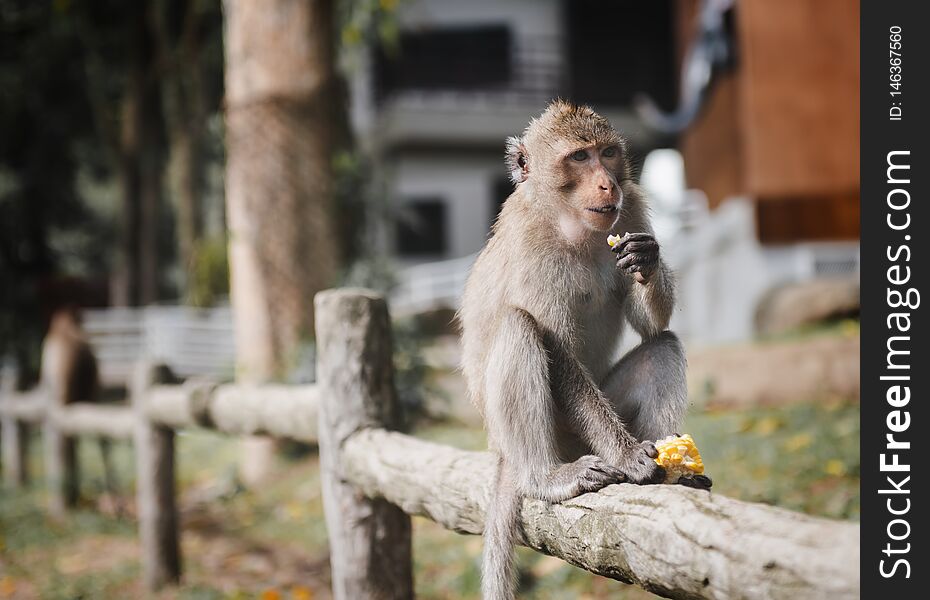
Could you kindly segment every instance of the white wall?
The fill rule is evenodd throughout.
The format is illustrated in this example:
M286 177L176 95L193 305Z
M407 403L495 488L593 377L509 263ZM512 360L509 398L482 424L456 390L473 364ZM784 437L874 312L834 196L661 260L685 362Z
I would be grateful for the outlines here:
M393 182L391 194L396 205L400 206L408 199L422 197L435 197L443 199L447 205L447 231L449 235L446 256L436 258L456 258L477 252L486 241L493 210L492 192L496 179L506 175L502 148L500 157L400 157L393 163L390 178ZM404 259L404 265L423 261Z
M561 33L562 18L560 12L560 2L556 0L411 0L401 4L398 20L402 28L414 28L432 25L452 25L509 24L517 35L557 35Z
M687 344L697 346L740 341L752 338L756 310L763 295L774 287L786 283L804 281L815 277L858 273L859 246L857 242L801 243L779 246L762 246L755 237L755 204L747 199L735 198L725 202L696 225L692 231L682 233L663 245L667 261L676 274L678 285L678 299L670 328L677 332ZM848 269L846 273L830 270L830 265L845 264Z

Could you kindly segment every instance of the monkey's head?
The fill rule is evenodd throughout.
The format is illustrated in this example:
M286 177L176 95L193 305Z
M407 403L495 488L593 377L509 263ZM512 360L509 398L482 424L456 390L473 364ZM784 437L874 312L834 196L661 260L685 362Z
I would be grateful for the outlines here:
M51 317L50 322L49 331L54 333L65 334L72 334L80 331L82 321L80 312L76 306L67 305L56 310Z
M542 204L555 203L554 208L568 212L588 228L598 231L609 231L617 221L624 197L619 183L630 178L626 142L607 120L586 106L579 106L557 99L538 117L531 121L522 136L508 138L506 162L512 179L517 186L527 186L534 201Z

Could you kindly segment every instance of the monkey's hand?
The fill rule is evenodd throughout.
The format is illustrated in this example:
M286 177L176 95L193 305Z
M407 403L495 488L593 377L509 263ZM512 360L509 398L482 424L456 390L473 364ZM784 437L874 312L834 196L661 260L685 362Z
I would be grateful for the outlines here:
M655 460L659 453L653 442L645 441L634 445L626 450L616 466L625 474L627 482L642 485L660 483L666 479L666 472L665 468L657 464Z
M638 283L647 283L655 273L659 264L659 245L653 235L648 233L627 233L612 246L611 250L616 254L617 266L632 276Z

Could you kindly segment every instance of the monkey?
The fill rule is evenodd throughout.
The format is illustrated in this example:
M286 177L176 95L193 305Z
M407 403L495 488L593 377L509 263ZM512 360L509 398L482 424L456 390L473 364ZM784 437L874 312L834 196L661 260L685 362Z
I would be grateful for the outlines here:
M43 341L42 348L40 376L41 384L54 396L55 401L65 405L81 402L95 403L101 401L98 362L82 327L80 313L74 307L65 307L55 311L51 317L49 329ZM104 469L104 485L113 502L118 515L123 513L116 494L116 479L110 455L110 439L101 436L99 443ZM76 474L77 460L74 440L67 440L65 450L67 459L72 465L71 472ZM68 502L73 504L77 499L77 480L68 482Z
M67 404L78 402L93 402L97 397L99 390L99 377L96 357L84 334L79 313L73 307L66 307L55 311L52 315L48 331L42 343L41 378L43 383L52 387L60 395L62 403Z
M556 503L616 483L652 484L665 479L653 441L678 431L687 403L684 348L675 334L667 330L674 305L674 281L651 228L646 197L633 179L627 142L606 119L587 107L556 99L539 117L532 119L522 135L507 139L505 162L515 185L468 277L458 315L462 333L462 369L470 399L482 415L490 448L498 457L486 521L482 569L482 589L484 600L504 600L514 597L515 575L513 552L523 497ZM616 349L627 325L638 333L642 342L614 363ZM613 231L625 234L611 250L605 239ZM709 478L682 482L693 487L711 487Z

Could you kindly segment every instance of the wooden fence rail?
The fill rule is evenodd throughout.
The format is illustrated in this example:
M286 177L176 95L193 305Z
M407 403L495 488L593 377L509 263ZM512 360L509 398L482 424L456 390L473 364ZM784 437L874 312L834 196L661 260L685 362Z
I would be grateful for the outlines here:
M859 526L855 523L821 519L760 504L749 503L679 486L641 486L615 485L555 505L532 499L524 501L521 526L525 545L597 574L638 585L657 594L673 598L858 598L859 576ZM487 502L486 485L496 459L488 452L468 452L379 429L362 430L345 442L342 455L345 478L370 498L382 498L401 507L408 514L424 516L459 533L481 534Z
M333 290L317 295L318 384L314 386L248 386L189 381L181 385L164 385L163 371L141 364L132 378L129 406L55 405L44 391L14 394L7 389L0 400L3 478L8 486L22 485L27 479L24 429L30 424L43 425L50 510L61 513L68 507L71 472L66 442L85 435L131 439L135 447L140 538L144 583L152 590L178 581L182 574L175 483L174 430L202 426L235 435L262 434L319 443L325 516L329 533L335 599L411 598L413 594L410 515L422 515L460 533L481 534L494 460L490 453L463 451L389 431L398 421L398 405L394 391L389 319L384 299L364 290ZM768 506L737 501L716 494L674 486L636 486L620 484L555 505L528 499L522 508L522 543L592 572L634 584L670 598L850 598L859 596L859 524L811 517Z

